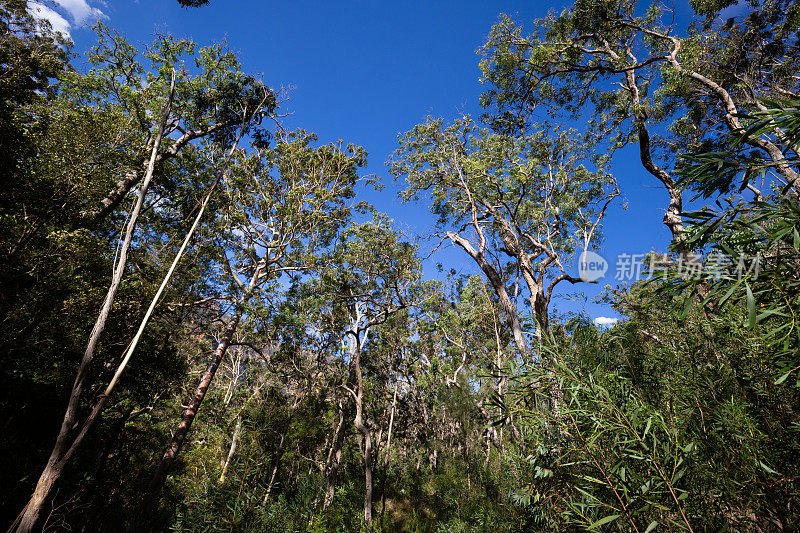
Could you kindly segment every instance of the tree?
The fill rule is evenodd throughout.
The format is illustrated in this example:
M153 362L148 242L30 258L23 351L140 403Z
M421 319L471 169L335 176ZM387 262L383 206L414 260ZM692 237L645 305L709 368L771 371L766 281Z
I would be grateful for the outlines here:
M67 66L69 47L61 34L51 31L47 23L36 20L27 10L27 2L23 0L3 0L0 4L0 33L3 37L0 47L0 154L0 174L3 178L2 185L5 190L4 201L10 201L16 188L14 178L36 151L34 135L45 126L31 110L31 105L38 102L52 100L56 92L51 80L57 78Z
M349 325L345 333L350 371L355 376L342 386L351 396L355 405L354 427L362 435L364 446L364 471L365 475L364 522L370 526L372 522L373 486L373 463L372 436L367 424L365 409L365 385L362 367L362 356L365 345L374 329L408 306L412 287L419 277L418 266L414 248L408 243L400 242L398 235L389 228L387 220L378 218L372 222L354 226L346 231L338 248L340 255L335 260L340 270L336 274L336 284L343 289L342 299L347 308Z
M671 12L655 2L644 10L633 0L594 2L577 1L571 8L536 22L536 31L524 38L521 27L506 16L496 24L484 49L484 58L481 65L485 78L493 86L482 97L494 127L501 131L523 129L534 109L542 108L555 115L576 118L587 113L589 134L605 140L611 154L632 142L638 142L641 165L663 184L670 198L664 221L676 244L683 240L682 197L674 172L675 153L687 153L728 142L724 132L740 132L743 127L739 114L758 107L758 99L798 93L797 68L798 24L796 3L778 1L753 4L740 19L719 20L721 12L730 2L692 2L696 15L682 37ZM749 138L746 144L771 159L780 178L796 191L800 185L796 171L781 161L783 157L774 140L762 136Z
M191 43L181 42L176 44L169 39L158 39L155 49L150 51L151 58L158 67L145 82L136 75L145 73L143 68L135 62L135 50L124 42L118 35L109 36L109 41L102 42L95 52L94 60L97 65L114 56L116 60L108 70L97 70L79 82L93 85L92 90L81 96L98 98L95 91L110 98L131 112L130 119L137 120L147 135L151 153L142 173L126 174L125 185L116 189L117 197L104 199L98 216L104 216L120 202L135 183L141 181L142 185L127 223L118 259L114 267L112 279L93 327L76 375L65 414L54 446L30 500L21 514L17 527L17 531L30 531L40 519L41 511L63 471L95 420L100 411L90 414L85 423L78 422L83 393L89 383L91 365L127 266L127 257L130 250L139 216L142 211L159 158L162 141L169 130L182 130L181 117L190 109L194 115L187 124L207 122L203 107L209 103L189 107L175 102L175 95L178 90L186 91L213 80L213 67L204 73L210 76L200 81L183 76L179 87L176 69L181 54L192 47ZM247 129L250 121L258 121L261 116L274 106L274 97L269 90L250 79L243 84L226 70L221 75L227 84L224 88L229 92L228 98L217 102L219 108L214 112L231 115L224 120L240 124L240 135ZM150 140L150 124L141 98L147 93L153 98L161 90L166 90L164 108L153 114L160 118L155 132ZM173 155L190 140L209 133L200 134L197 130L191 130L173 144ZM206 129L216 135L216 142L232 142L220 125L216 124ZM225 59L210 49L200 55L207 60ZM101 409L105 402L105 398L96 400L96 408ZM169 85L165 87L163 77L170 73ZM226 67L230 67L235 60L229 55ZM242 99L241 94L249 90L253 91ZM137 85L141 94L135 94ZM107 100L101 104L109 105Z
M440 239L448 239L468 253L481 269L500 300L518 349L524 353L530 353L515 299L522 286L528 289L527 299L534 316L538 337L546 337L549 322L548 309L555 287L562 282L579 283L581 279L568 273L567 262L577 250L597 246L600 236L598 229L608 205L619 193L615 179L605 171L605 158L591 155L591 145L573 131L558 131L550 137L542 131L518 137L494 133L479 128L467 117L446 128L436 119L417 126L403 137L391 170L396 177L406 176L408 186L402 194L404 201L417 200L421 192L429 192L433 200L432 212L439 215L439 228L446 228ZM507 293L506 284L516 276L514 299ZM596 165L594 171L584 164L590 161ZM501 257L509 257L509 263L505 265Z
M369 419L369 392L378 396L377 376L364 377L365 358L369 356L370 369L382 366L391 367L392 362L374 360L380 350L382 328L399 320L413 300L420 274L415 248L403 240L384 215L374 214L373 220L348 227L340 235L333 250L321 262L317 272L319 277L309 281L300 292L304 328L311 337L331 351L330 357L335 361L343 361L346 372L337 376L332 403L338 406L336 423L322 471L325 477L325 490L322 501L322 512L326 511L333 501L342 462L342 455L350 421L363 442L365 489L363 516L365 522L372 523L373 471L381 437L376 440Z
M353 188L358 179L357 169L365 163L365 155L362 149L351 145L345 149L335 144L313 147L316 136L302 131L290 133L280 133L275 148L262 148L239 163L226 184L225 226L219 228L224 237L219 254L220 268L226 272L232 292L235 296L233 313L228 317L225 330L178 425L154 475L132 528L136 530L145 524L158 499L161 488L185 440L219 366L240 324L258 303L276 300L277 286L283 276L310 271L317 259L316 254L328 247L351 214L345 201L353 196Z

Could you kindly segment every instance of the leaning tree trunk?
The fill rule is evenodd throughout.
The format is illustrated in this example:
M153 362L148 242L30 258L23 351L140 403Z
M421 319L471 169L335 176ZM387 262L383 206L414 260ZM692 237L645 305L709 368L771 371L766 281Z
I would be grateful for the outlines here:
M237 421L235 427L229 452L226 458L219 481L220 483L224 482L230 463L232 459L235 454L238 442L241 425L241 415L237 417Z
M181 448L185 441L192 424L201 405L219 365L231 342L241 317L242 313L240 309L229 322L206 370L203 374L193 397L184 411L182 418L152 480L132 526L130 531L135 531L144 525L158 500L161 489L172 466Z
M18 518L19 522L14 524L8 529L13 531L16 524L16 533L27 533L33 530L41 519L42 511L49 500L54 486L60 478L75 449L85 434L82 428L77 437L71 438L78 421L81 399L91 364L121 283L138 218L141 212L146 195L154 174L156 159L171 109L175 86L175 74L173 70L169 95L154 142L151 155L140 191L128 221L118 259L103 304L94 324L71 391L69 400L55 444L38 481L32 496Z
M239 305L235 314L229 322L206 370L203 374L193 397L184 411L181 420L153 478L149 486L145 497L129 530L133 532L142 527L147 521L157 501L166 477L180 450L185 441L192 424L220 364L226 353L243 313L243 308ZM262 267L258 266L255 271L250 281L242 293L239 304L244 304L257 285L259 280L263 275Z

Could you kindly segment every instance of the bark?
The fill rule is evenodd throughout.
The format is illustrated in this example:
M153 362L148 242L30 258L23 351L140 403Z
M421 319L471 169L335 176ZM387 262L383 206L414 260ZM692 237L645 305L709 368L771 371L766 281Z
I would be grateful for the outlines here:
M344 440L346 413L349 409L350 399L348 398L343 406L340 407L339 414L339 420L334 435L329 453L325 471L326 473L326 489L324 497L322 510L323 512L329 507L333 500L338 477L338 473L341 462L342 451Z
M372 445L370 433L363 420L363 377L360 363L361 349L361 345L358 339L354 339L354 348L352 356L354 357L357 380L357 388L354 395L355 401L356 413L354 423L355 428L361 433L364 441L364 449L363 449L365 480L364 515L364 521L369 526L372 522L372 495L373 489L372 466Z
M392 437L393 425L397 400L397 386L395 383L395 389L393 395L393 399L391 408L390 413L390 418L388 428L386 449L384 459L384 465L388 465L389 461L389 455Z
M482 251L476 249L464 238L452 232L447 233L448 238L463 249L473 258L484 273L495 291L506 314L507 321L512 331L517 347L526 355L530 355L530 349L524 335L521 324L518 317L517 311L507 292L499 274L494 268L486 259Z
M192 424L207 392L219 365L226 352L240 321L242 313L240 309L229 322L206 370L203 374L193 397L184 412L170 444L167 448L156 472L148 488L145 498L140 506L134 522L131 527L130 531L136 531L144 526L158 500L160 491L173 464L188 434ZM253 280L257 280L257 273ZM251 287L255 284L251 281Z
M382 517L385 510L385 491L386 481L390 457L390 451L394 418L397 399L397 383L395 383L393 397L387 434L387 441L385 449L383 465L383 474L381 484L381 515Z
M685 231L681 215L682 209L682 195L671 175L666 171L658 166L652 159L649 132L646 124L648 119L641 102L641 97L636 78L635 68L640 68L644 65L635 64L634 68L625 70L625 84L630 95L633 108L640 150L640 160L645 169L662 183L668 192L670 200L662 222L670 229L673 242L680 247L685 238ZM610 48L609 44L604 42L605 50L614 62L619 60L620 56Z
M218 482L223 483L228 469L231 461L236 451L239 435L241 427L241 416L239 416L236 423L229 452L224 463L222 472Z
M26 533L34 529L41 518L42 510L49 499L53 488L63 472L64 468L88 430L84 427L71 443L70 434L76 424L82 395L88 375L90 365L93 360L98 343L103 332L123 276L133 235L146 194L153 176L157 154L162 140L167 118L170 112L174 93L175 76L173 72L169 98L163 113L140 192L127 225L123 242L109 288L91 333L73 385L67 407L57 439L31 498L22 512L16 527L17 533Z
M115 210L134 186L141 181L149 164L146 160L141 167L127 172L124 177L117 181L114 187L100 202L97 208L80 221L77 227L95 227L103 221L109 214ZM155 163L161 163L176 156L184 146L193 140L207 136L224 129L241 125L249 119L225 121L200 130L191 130L185 133L170 146L161 152L156 148Z
M352 408L353 400L349 394L342 405L340 403L339 416L339 420L332 440L332 444L328 456L325 469L326 475L326 488L322 510L324 512L329 507L333 500L338 479L338 475L341 464L342 451L346 432L346 421ZM355 386L356 380L356 372L352 358L348 370L348 377L346 383L346 387L349 391Z

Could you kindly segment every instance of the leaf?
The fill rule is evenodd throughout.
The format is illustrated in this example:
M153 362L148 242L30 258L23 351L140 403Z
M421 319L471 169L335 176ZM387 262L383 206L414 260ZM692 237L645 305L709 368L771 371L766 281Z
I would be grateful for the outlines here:
M611 522L615 520L621 516L620 514L614 514L605 517L595 522L588 526L589 531L590 530L594 529Z
M648 526L644 533L649 533L655 530L655 528L660 524L656 521L652 521Z
M719 300L718 305L721 306L728 300L741 283L742 282L737 282L736 284L732 285L725 295Z
M756 315L755 300L751 289L748 283L745 283L746 287L747 297L748 323L748 327L752 330L755 326L756 322Z
M761 467L767 472L770 474L776 475L780 475L778 472L772 469L766 465L766 464L759 460L758 462Z

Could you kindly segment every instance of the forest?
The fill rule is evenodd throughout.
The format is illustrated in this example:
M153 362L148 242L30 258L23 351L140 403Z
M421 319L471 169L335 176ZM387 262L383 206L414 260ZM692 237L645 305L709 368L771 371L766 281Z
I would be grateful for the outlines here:
M399 134L381 176L368 173L364 139L332 139L286 124L295 102L264 75L245 70L238 52L223 42L197 42L182 35L153 34L149 44L131 40L102 17L90 30L94 44L84 52L42 16L47 1L0 0L0 524L10 532L53 531L301 532L796 531L800 511L800 3L784 0L689 0L689 17L677 17L668 3L631 0L576 0L534 21L498 12L474 61L481 78L480 113L452 119L432 116ZM656 192L669 240L628 260L635 277L627 284L614 277L615 258L601 255L607 236L639 221L625 217L627 180L615 168L624 157ZM599 286L598 300L619 318L602 325L583 312L555 312L557 295ZM426 212L434 223L419 237L373 203L388 185L397 202ZM165 0L182 6L181 17L192 17L223 0Z

